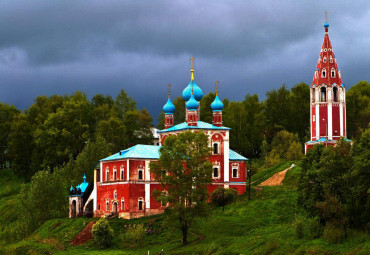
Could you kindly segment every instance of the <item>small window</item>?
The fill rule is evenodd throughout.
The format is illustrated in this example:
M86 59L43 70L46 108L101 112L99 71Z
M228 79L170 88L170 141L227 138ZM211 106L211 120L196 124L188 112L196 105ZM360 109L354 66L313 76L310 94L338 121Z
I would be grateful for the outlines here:
M313 115L313 122L315 122L315 115Z
M143 171L144 170L140 169L138 171L138 178L139 180L143 180Z
M116 180L117 180L117 172L118 171L114 170L113 175L113 179Z
M114 194L114 199L117 199L117 191L115 189Z
M315 71L315 78L319 77L318 76L318 71Z
M213 170L213 178L218 178L219 176L219 168L218 167L214 167Z
M335 76L335 70L333 67L331 70L331 77L334 78Z
M143 210L143 204L144 202L142 198L139 198L138 203L138 210Z
M106 211L109 211L109 200L107 200L106 203Z
M120 179L123 180L124 180L124 171L121 167L120 175Z
M98 206L98 210L100 210L100 203Z
M218 143L214 143L213 146L213 154L218 154Z
M324 64L325 62L326 64L326 60L327 60L325 56L323 59Z
M322 78L326 78L326 70L325 67L322 71Z
M232 177L234 178L238 178L238 169L237 168L233 168L232 171Z
M106 173L106 181L109 181L109 168L107 168Z
M330 56L330 63L333 63L333 58L334 57Z
M322 102L326 102L326 88L325 87L321 87L321 94L320 101Z
M125 205L124 198L122 198L121 201L121 210L125 210Z

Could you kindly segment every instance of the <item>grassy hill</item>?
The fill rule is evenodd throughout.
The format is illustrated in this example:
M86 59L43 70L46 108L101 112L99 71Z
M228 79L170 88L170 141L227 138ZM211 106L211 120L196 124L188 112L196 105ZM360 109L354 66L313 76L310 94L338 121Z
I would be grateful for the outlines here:
M307 234L303 239L296 239L292 226L292 222L296 214L306 215L297 205L297 193L296 189L301 168L297 166L288 171L284 180L283 186L265 187L257 191L253 187L252 200L248 201L245 196L241 196L238 201L225 207L225 212L220 208L213 209L207 217L196 220L192 227L189 240L194 242L186 246L181 246L181 237L179 231L167 226L163 215L132 220L112 219L110 223L115 232L114 245L110 249L104 250L95 249L91 242L81 246L71 247L68 243L76 234L80 232L87 223L94 219L81 218L77 219L55 219L47 222L26 239L15 243L4 245L1 250L6 254L147 254L148 250L154 255L164 249L165 254L369 254L370 246L370 238L366 233L352 230L349 234L349 239L340 244L331 244L321 239L310 239ZM142 224L152 229L154 233L146 235L140 243L134 248L127 242L121 240L120 235L128 224ZM252 180L255 186L270 177L275 173L285 169L290 166L292 162L286 162L267 169L262 170L254 175ZM12 210L11 201L16 204L16 184L6 196L2 197L0 210ZM12 218L9 214L0 214L0 220L1 224ZM1 209L4 201L6 209ZM0 193L3 194L2 187ZM13 218L14 222L18 220Z

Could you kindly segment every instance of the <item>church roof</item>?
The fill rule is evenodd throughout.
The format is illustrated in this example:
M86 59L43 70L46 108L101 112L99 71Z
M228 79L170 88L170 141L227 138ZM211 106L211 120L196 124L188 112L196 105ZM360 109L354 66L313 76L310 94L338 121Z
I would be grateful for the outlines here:
M326 21L324 25L325 31L324 38L319 57L315 72L313 79L312 86L318 86L322 84L331 85L336 84L339 86L343 85L343 83L335 56L329 36L328 31L329 25ZM334 77L331 75L332 71L334 71ZM325 75L323 75L323 70L325 70Z
M102 161L108 161L122 159L159 159L160 155L159 149L160 151L161 146L151 145L143 145L139 144L124 150L123 150L119 152L101 160ZM229 156L229 160L233 161L244 161L248 160L248 159L239 154L234 151L230 150Z
M231 128L226 127L222 126L220 127L212 125L212 124L201 121L197 121L197 126L188 126L188 123L186 122L181 123L170 128L158 131L156 132L161 133L166 132L183 130L190 129L205 129L224 130L231 130Z

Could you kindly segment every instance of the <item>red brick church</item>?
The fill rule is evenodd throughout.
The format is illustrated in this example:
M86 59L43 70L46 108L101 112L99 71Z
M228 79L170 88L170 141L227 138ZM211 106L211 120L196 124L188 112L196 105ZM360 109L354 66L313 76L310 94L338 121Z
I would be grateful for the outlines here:
M223 104L218 95L218 89L216 89L216 96L211 106L213 114L212 124L200 121L200 110L199 103L203 96L202 89L195 83L193 61L191 61L191 80L189 84L183 91L182 96L186 103L186 112L183 123L174 126L174 116L175 108L168 92L168 99L163 108L165 115L165 130L158 131L159 139L159 145L143 145L139 144L100 160L100 168L95 170L93 183L88 184L86 180L75 188L71 187L69 200L70 206L70 217L82 215L92 215L96 218L111 215L118 215L118 217L127 219L162 213L166 205L157 202L151 194L155 190L164 191L162 186L150 171L150 162L159 160L159 148L165 143L166 137L190 130L194 132L202 131L209 136L209 146L212 153L209 159L213 165L212 177L213 183L207 186L210 194L218 187L232 188L237 190L240 195L246 191L246 163L247 159L229 148L229 136L230 128L222 126L222 114Z

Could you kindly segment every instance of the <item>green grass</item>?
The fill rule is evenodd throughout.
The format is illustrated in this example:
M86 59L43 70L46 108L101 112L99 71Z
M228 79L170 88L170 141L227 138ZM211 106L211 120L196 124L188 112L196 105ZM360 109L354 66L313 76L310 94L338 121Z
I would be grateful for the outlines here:
M19 242L6 245L2 250L6 254L147 254L148 250L154 255L164 249L165 254L367 254L370 249L370 236L363 232L353 230L349 231L349 238L341 244L332 244L320 239L310 239L306 229L304 239L296 239L292 225L292 221L297 213L305 216L305 212L297 206L297 185L301 170L299 163L294 162L297 166L288 170L282 186L270 187L265 187L261 190L253 192L251 201L246 200L246 196L240 196L238 201L225 207L225 212L220 208L213 209L207 217L197 219L192 226L189 241L195 241L201 235L206 236L204 240L185 246L181 246L181 235L180 231L167 226L164 215L154 216L131 220L115 219L109 220L115 234L112 247L105 250L100 250L94 247L92 240L83 246L71 247L68 243L76 234L80 232L87 223L94 219L79 218L75 219L57 219L46 222L28 238ZM120 236L127 224L142 224L146 227L151 227L157 233L148 235L135 248L123 243ZM292 162L286 162L268 169L264 169L254 175L255 185L267 179L277 172L285 169L290 166Z
M267 179L276 173L286 169L286 168L290 167L292 163L297 163L295 162L284 162L268 168L263 168L256 173L253 173L251 181L255 185L259 184Z

